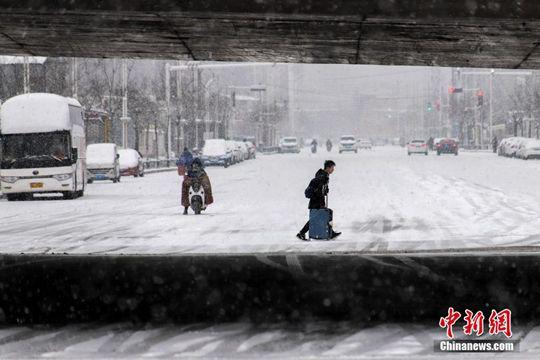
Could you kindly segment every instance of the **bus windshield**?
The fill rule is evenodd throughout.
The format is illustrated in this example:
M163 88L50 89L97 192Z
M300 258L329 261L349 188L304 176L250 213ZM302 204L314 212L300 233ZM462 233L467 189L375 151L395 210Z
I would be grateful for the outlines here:
M16 168L69 166L71 164L70 155L70 150L69 133L65 132L53 132L51 133L37 133L23 134L3 135L2 140L2 151L1 168L4 169Z

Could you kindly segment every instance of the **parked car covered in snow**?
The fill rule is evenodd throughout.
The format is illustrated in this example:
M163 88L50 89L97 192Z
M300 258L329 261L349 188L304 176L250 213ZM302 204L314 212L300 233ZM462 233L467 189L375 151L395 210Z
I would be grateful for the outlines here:
M238 153L239 162L241 162L245 160L246 158L246 154L247 150L242 141L234 141L234 145Z
M245 143L248 149L249 157L247 158L251 159L255 159L256 157L257 148L256 147L253 142L249 141L245 141Z
M237 141L231 140L226 140L226 144L229 150L231 151L232 155L232 164L235 164L243 161L244 157L242 150Z
M242 152L244 156L244 160L249 160L250 158L250 151L249 147L246 142L242 141L239 141L239 144L240 142L242 148Z
M414 154L416 153L428 155L428 150L427 141L423 140L416 139L411 141L407 144L407 151L408 155Z
M100 143L96 144L92 144L87 146L87 180L89 184L96 180L110 180L114 183L119 182L121 177L119 160L119 156L116 144L112 143Z
M511 157L516 157L518 151L527 139L522 137L514 137L509 140L509 144L508 148L506 152L506 156Z
M233 151L230 146L228 146L227 141L223 139L207 139L202 150L201 160L205 166L210 165L216 165L225 167L225 168L232 164L233 164Z
M536 159L540 158L540 140L534 139L527 139L519 143L519 147L516 153L516 157L525 160L532 159L536 158Z
M144 177L144 166L143 159L139 152L133 149L118 149L120 170L121 176L125 176Z
M509 146L510 140L512 138L503 138L499 143L497 149L497 155L500 156L506 156L507 147Z

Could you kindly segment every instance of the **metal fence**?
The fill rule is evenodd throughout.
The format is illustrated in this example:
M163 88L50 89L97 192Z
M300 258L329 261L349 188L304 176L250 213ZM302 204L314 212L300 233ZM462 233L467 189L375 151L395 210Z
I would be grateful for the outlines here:
M176 159L145 159L143 162L146 170L147 169L156 169L161 168L172 167L176 165Z

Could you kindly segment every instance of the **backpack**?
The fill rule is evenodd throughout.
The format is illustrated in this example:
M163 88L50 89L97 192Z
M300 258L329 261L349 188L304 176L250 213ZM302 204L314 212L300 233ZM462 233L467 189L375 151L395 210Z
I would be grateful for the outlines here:
M311 186L311 182L306 189L304 193L306 198L311 199L315 194L315 189Z

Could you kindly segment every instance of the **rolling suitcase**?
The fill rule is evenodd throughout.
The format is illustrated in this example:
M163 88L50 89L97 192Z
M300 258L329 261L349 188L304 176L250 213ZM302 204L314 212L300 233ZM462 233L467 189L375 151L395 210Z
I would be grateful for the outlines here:
M332 210L327 208L322 209L310 209L309 224L309 238L312 239L323 240L327 240L331 239L332 233L332 216L333 218ZM328 204L328 199L326 199L326 203Z

